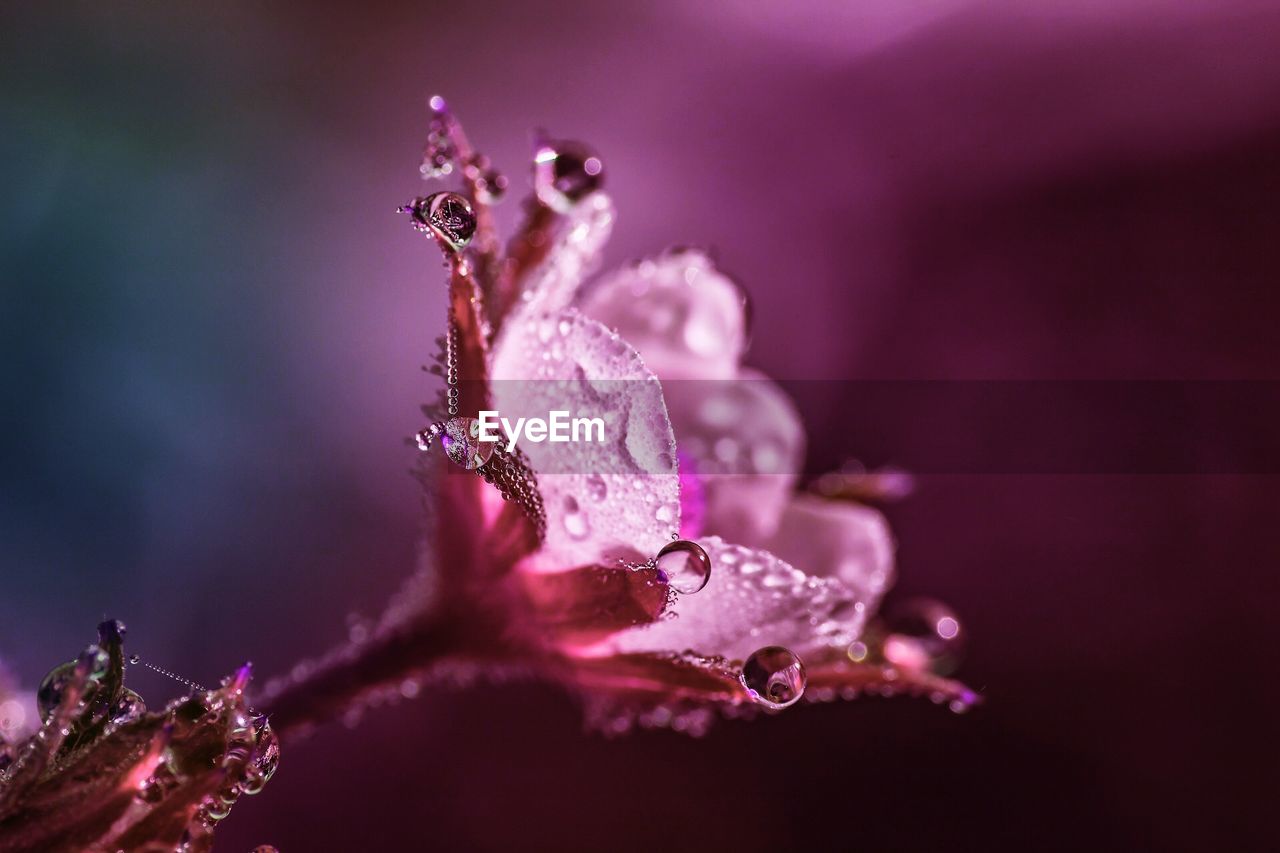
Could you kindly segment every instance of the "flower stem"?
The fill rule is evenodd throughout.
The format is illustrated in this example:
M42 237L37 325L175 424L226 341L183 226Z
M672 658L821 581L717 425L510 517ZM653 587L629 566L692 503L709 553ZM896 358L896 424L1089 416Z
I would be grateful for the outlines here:
M460 650L453 626L443 619L424 619L383 632L362 643L350 643L333 650L312 666L304 665L282 683L268 684L265 698L255 706L269 717L273 730L282 738L301 733L367 700L376 692L456 655Z

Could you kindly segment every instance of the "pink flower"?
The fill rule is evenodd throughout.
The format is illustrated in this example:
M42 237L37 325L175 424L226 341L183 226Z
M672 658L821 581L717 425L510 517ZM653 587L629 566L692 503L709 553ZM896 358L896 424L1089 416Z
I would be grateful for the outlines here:
M959 709L977 700L970 691L931 672L928 655L887 663L873 637L859 640L893 577L893 540L881 514L867 506L793 493L805 441L795 408L773 382L739 364L747 343L742 294L700 251L673 251L615 273L579 293L616 219L596 156L578 144L543 141L535 155L535 189L521 230L503 254L488 209L493 172L468 144L443 102L434 99L433 134L424 171L441 172L443 139L449 162L462 165L466 195L434 195L403 208L440 244L450 269L449 298L458 338L450 341L441 371L460 380L443 402L464 419L491 408L512 419L559 409L602 417L605 441L527 445L539 506L530 511L436 453L424 454L421 476L428 489L428 527L420 572L377 624L357 627L351 643L269 685L266 698L281 731L418 692L421 680L514 672L558 681L582 697L592 725L616 734L638 722L698 733L720 712L734 717L807 699L853 697L861 691L926 693ZM710 560L707 586L690 595L652 560L675 535L696 543Z

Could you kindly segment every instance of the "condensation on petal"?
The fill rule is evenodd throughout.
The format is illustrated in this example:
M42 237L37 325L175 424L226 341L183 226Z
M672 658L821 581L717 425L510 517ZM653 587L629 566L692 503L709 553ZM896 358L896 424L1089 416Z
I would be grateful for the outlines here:
M551 411L566 411L574 418L601 418L604 440L520 443L536 470L547 516L547 535L543 549L530 560L533 568L552 569L654 554L680 526L679 487L674 436L658 382L634 350L614 332L568 308L561 312L528 316L504 328L493 358L493 397L501 416L513 423L520 417L547 418Z
M776 533L767 544L769 551L796 565L803 565L811 575L838 578L851 586L868 608L868 615L875 610L881 597L894 580L894 558L896 544L885 518L878 510L854 503L831 501L808 495L795 495L787 505Z
M639 262L602 278L584 297L581 304L583 312L615 328L637 348L653 371L663 379L726 379L733 376L746 346L747 335L743 291L730 279L719 272L704 252L682 248Z
M692 460L702 486L705 510L702 529L731 541L761 547L775 531L779 517L794 487L805 453L805 438L800 416L791 400L776 383L756 371L744 371L738 379L723 381L665 382L664 391L681 452Z
M837 578L813 578L767 552L730 544L715 536L698 540L711 559L712 571L708 585L696 595L681 597L672 608L677 617L617 634L612 643L617 652L681 652L688 649L733 660L743 660L754 650L765 645L782 645L801 656L830 653L844 648L861 632L868 608L855 589Z
M560 311L570 304L585 278L595 267L601 250L611 234L616 215L612 200L603 192L595 192L574 207L556 233L555 242L540 265L531 271L509 319L510 323L517 324L536 314Z

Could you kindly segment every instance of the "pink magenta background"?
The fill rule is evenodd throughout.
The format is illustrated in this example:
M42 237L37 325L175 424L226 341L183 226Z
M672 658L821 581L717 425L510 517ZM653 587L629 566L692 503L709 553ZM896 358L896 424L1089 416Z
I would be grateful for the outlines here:
M619 217L608 265L680 243L710 246L753 295L756 320L750 363L785 379L1276 379L1280 245L1280 8L1251 2L862 3L354 4L342 11L281 3L25 4L0 11L0 138L0 374L5 400L0 469L0 655L28 685L85 645L107 613L129 624L131 651L206 683L250 658L265 677L341 640L349 611L373 616L414 565L419 502L406 443L432 390L420 369L444 320L438 261L393 209L422 190L416 171L428 93L446 94L474 140L525 190L531 128L588 140L603 154ZM966 717L908 699L801 707L766 722L720 724L702 741L653 732L614 741L583 733L574 701L550 688L524 684L432 693L285 747L280 771L262 796L241 801L219 832L218 850L393 850L912 849L1244 846L1272 825L1275 768L1259 747L1273 720L1278 501L1273 476L922 476L916 496L887 510L900 542L898 596L932 594L955 605L970 639L962 674L987 700ZM859 399L838 393L804 408L815 467L858 454ZM133 685L159 703L175 686L131 670Z

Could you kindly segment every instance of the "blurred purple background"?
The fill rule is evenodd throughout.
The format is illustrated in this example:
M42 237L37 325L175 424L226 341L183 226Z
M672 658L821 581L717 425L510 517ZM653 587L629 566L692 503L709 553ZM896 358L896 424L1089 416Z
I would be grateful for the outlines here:
M757 315L751 363L784 379L1277 379L1280 242L1280 9L1270 2L868 2L647 4L364 4L341 11L281 3L9 5L0 15L0 374L5 400L0 469L0 655L29 684L87 643L105 613L128 622L131 650L198 680L212 681L246 658L265 676L340 640L349 611L374 615L414 564L418 501L406 443L432 390L420 370L443 323L437 260L392 210L422 188L416 172L428 93L447 94L473 139L523 188L532 127L591 141L603 154L620 215L608 265L679 243L707 244L752 293ZM584 734L572 700L536 684L431 694L286 747L280 771L263 796L242 801L219 832L218 850L515 849L640 849L1245 847L1271 835L1275 761L1263 750L1272 719L1278 511L1273 477L1271 476L923 476L916 496L888 511L901 545L899 595L932 594L954 604L970 632L963 677L986 693L987 705L961 718L924 702L876 700L797 709L768 722L719 724L703 741L652 732L613 742ZM812 468L856 456L860 400L845 396L805 406ZM164 697L174 686L131 670L143 695Z

